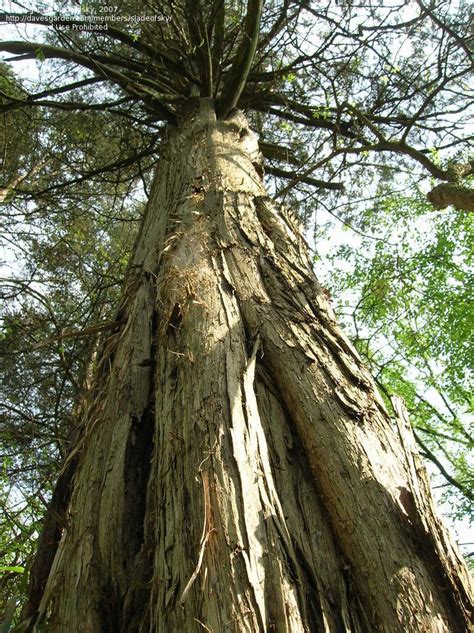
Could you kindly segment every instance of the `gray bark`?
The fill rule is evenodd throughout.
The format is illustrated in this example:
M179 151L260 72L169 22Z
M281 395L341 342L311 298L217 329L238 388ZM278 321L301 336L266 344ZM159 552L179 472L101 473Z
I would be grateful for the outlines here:
M70 459L78 461L63 532L41 599L37 621L46 623L48 632L276 632L463 632L469 630L471 589L468 574L448 534L434 514L427 479L416 452L408 422L401 406L398 427L394 427L367 371L340 329L313 272L307 251L294 220L267 197L260 178L258 144L241 113L217 122L210 102L202 101L200 110L167 135L117 320L125 322L107 341L87 410L82 438Z

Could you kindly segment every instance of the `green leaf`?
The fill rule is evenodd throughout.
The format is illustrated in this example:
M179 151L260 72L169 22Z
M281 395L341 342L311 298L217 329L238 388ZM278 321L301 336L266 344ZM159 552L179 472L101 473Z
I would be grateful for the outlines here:
M24 573L25 569L24 567L18 566L10 566L0 565L0 571L8 572L23 573Z

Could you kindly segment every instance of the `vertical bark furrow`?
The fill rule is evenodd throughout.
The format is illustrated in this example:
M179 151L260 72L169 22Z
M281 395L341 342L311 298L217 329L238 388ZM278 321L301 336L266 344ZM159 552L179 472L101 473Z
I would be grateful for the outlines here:
M227 259L237 293L242 300L243 316L259 329L266 344L265 351L268 366L277 379L288 407L294 412L294 420L308 453L316 484L322 495L338 539L345 553L354 562L360 591L370 603L378 604L378 627L388 626L385 622L392 620L402 626L410 625L414 608L441 630L464 630L467 612L448 624L444 614L452 611L446 599L446 590L439 591L436 578L430 571L429 589L425 590L427 568L414 548L403 560L404 542L403 523L407 523L407 514L399 503L397 482L407 481L407 465L398 458L395 439L387 417L374 397L373 390L365 391L366 380L360 381L360 371L347 373L347 366L336 361L333 350L325 348L326 341L337 338L333 335L318 339L318 331L329 323L318 323L316 314L302 322L301 316L306 303L294 304L299 278L287 264L292 251L289 244L283 257L279 257L278 248L265 248L265 253L271 252L277 255L270 258L261 253L259 269L253 268L254 277L253 284L242 285L240 269L248 263L248 247L242 244L233 247ZM396 588L412 583L405 606L397 599L390 604L390 596L380 596L378 587L386 581L387 573ZM369 556L377 545L377 540L371 541L377 533L384 534L385 547L396 553L395 564L390 572L390 561L383 557ZM278 298L278 307L260 304L253 299L251 291L261 285L267 295ZM376 529L361 533L350 528L353 517L359 514ZM366 498L353 496L362 474L366 481ZM448 552L441 547L438 541L434 556L446 566ZM332 455L331 468L327 471L321 467L326 455ZM335 398L338 404L331 410L325 404L326 399ZM432 615L434 601L432 596L437 594L438 612ZM262 230L261 243L268 239L268 227ZM236 223L235 236L241 231L240 221ZM312 352L317 363L307 364ZM422 594L432 597L428 604ZM433 511L427 506L423 510L429 514ZM333 388L328 390L328 375ZM288 322L293 324L289 336ZM353 504L363 502L360 508ZM263 294L260 288L255 294Z
M282 557L287 563L289 577L298 592L298 599L304 622L313 622L309 631L338 631L341 619L353 611L354 621L358 620L358 609L345 588L343 559L335 541L323 507L310 476L310 469L305 453L280 393L263 366L264 356L259 362L259 374L264 379L258 381L257 394L263 427L271 452L271 460L276 486L282 506L282 514L285 520L284 533L279 526L276 533L284 553ZM355 627L346 629L354 632L360 630ZM319 603L321 608L314 611Z
M146 496L147 486L150 469L150 462L153 448L154 422L154 404L145 409L140 419L133 417L124 460L124 495L127 502L124 508L123 529L123 550L127 557L124 561L124 565L128 574L133 564L135 555L140 551L143 542L144 530L144 522L146 510Z

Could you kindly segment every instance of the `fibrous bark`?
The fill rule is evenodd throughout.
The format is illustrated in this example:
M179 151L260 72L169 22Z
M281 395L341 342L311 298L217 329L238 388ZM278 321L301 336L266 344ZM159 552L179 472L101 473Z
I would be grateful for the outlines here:
M433 188L427 195L427 199L431 202L436 209L443 209L449 206L454 206L457 210L474 211L474 191L468 187L453 183L443 183Z
M470 629L470 580L453 544L433 512L428 484L402 406L395 428L355 350L338 328L325 296L314 276L306 248L294 219L271 202L261 183L257 140L239 111L225 121L217 121L210 101L201 100L200 109L175 129L169 128L117 320L124 323L105 345L81 440L71 458L78 462L64 529L36 617L52 632L270 632L463 632Z

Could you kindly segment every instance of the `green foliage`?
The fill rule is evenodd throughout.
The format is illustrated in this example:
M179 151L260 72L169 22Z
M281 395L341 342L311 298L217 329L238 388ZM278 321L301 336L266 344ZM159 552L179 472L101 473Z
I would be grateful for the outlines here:
M0 594L2 598L0 602L0 613L7 611L8 606L19 604L26 594L28 575L25 571L31 560L35 542L41 528L41 521L45 507L42 501L33 495L23 499L18 493L13 493L13 487L6 474L6 467L4 466L0 475L0 497L2 501L0 539L1 560L5 563L0 566ZM14 607L12 611L13 623L16 623Z
M392 196L382 198L359 218L358 227L368 232L355 247L341 246L330 257L334 270L326 281L335 297L349 297L345 306L340 304L338 310L354 334L359 352L369 362L384 395L399 394L405 401L423 453L435 464L435 470L448 477L448 481L437 478L437 483L444 487L443 499L449 503L449 512L454 518L473 517L473 496L474 472L468 456L474 445L472 421L472 375L465 369L473 366L472 327L474 320L474 281L472 273L474 233L474 219L472 215L460 212L446 213L434 212L419 194L410 197Z
M3 368L3 379L0 403L0 425L2 437L0 483L3 511L0 534L2 558L10 568L28 567L41 526L41 522L60 466L71 447L77 422L77 406L87 389L94 366L95 354L108 334L60 339L63 332L78 332L91 326L112 320L119 297L124 273L140 219L141 204L135 201L125 210L105 196L103 200L94 201L93 213L87 198L71 206L66 197L59 199L51 198L29 206L28 225L22 216L22 225L29 228L21 234L22 269L15 266L13 274L3 279L3 298L7 300L2 309L0 328L0 352ZM0 575L1 592L9 599L20 598L23 603L27 578L10 569ZM12 217L10 226L19 220Z

